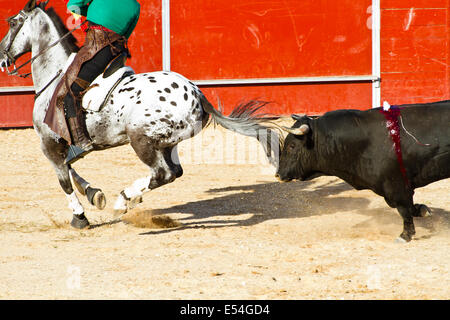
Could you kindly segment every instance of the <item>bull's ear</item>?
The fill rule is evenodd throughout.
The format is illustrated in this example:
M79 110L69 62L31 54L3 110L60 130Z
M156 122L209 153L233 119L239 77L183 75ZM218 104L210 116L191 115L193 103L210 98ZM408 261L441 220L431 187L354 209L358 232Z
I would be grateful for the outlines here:
M36 0L29 0L27 4L25 6L23 10L26 12L29 12L33 10L36 6Z
M300 115L292 114L291 117L293 120L297 121L301 119L303 117Z

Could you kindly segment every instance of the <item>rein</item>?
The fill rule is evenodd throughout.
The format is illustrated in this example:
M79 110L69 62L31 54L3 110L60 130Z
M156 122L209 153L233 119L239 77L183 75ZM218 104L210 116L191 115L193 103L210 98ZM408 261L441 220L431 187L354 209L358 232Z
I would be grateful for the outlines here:
M35 95L34 99L36 100L50 85L61 75L62 71L62 69L60 69L54 77L38 92Z

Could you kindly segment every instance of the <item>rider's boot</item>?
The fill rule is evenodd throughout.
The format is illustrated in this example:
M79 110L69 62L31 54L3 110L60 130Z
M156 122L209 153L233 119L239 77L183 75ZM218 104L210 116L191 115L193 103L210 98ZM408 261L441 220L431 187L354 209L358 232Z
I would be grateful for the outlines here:
M68 122L69 128L72 134L73 144L69 146L67 157L65 161L66 164L71 164L78 160L78 159L82 158L93 150L93 144L88 136L86 128L85 121L81 113L77 113L79 114L75 117L68 118Z

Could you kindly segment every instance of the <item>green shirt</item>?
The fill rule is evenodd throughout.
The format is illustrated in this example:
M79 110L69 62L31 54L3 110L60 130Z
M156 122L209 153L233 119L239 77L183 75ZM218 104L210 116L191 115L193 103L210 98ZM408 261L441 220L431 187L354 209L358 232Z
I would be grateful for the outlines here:
M103 26L127 38L131 35L138 21L140 13L140 4L135 0L70 0L67 5L68 10L75 13L86 17L87 20L99 25Z

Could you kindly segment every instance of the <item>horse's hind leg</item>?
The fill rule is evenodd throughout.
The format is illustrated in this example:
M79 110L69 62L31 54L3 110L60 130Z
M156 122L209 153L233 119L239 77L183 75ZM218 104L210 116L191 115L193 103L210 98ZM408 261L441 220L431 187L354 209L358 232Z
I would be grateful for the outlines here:
M142 161L149 166L150 172L149 176L137 180L130 186L126 188L119 194L114 207L115 214L125 214L130 207L130 203L135 199L140 199L144 193L157 188L168 183L172 182L183 174L182 168L178 162L177 146L160 149L150 149L147 143L143 143L141 148L141 144L131 142L132 146Z
M65 164L64 165L65 153L62 145L51 142L50 146L46 144L42 143L41 146L44 154L49 160L52 164L54 168L59 182L61 187L65 193L69 204L68 207L72 210L73 216L71 223L72 226L76 228L81 229L89 227L89 223L87 219L84 214L84 209L77 196L72 186L71 179L70 181L69 166Z

